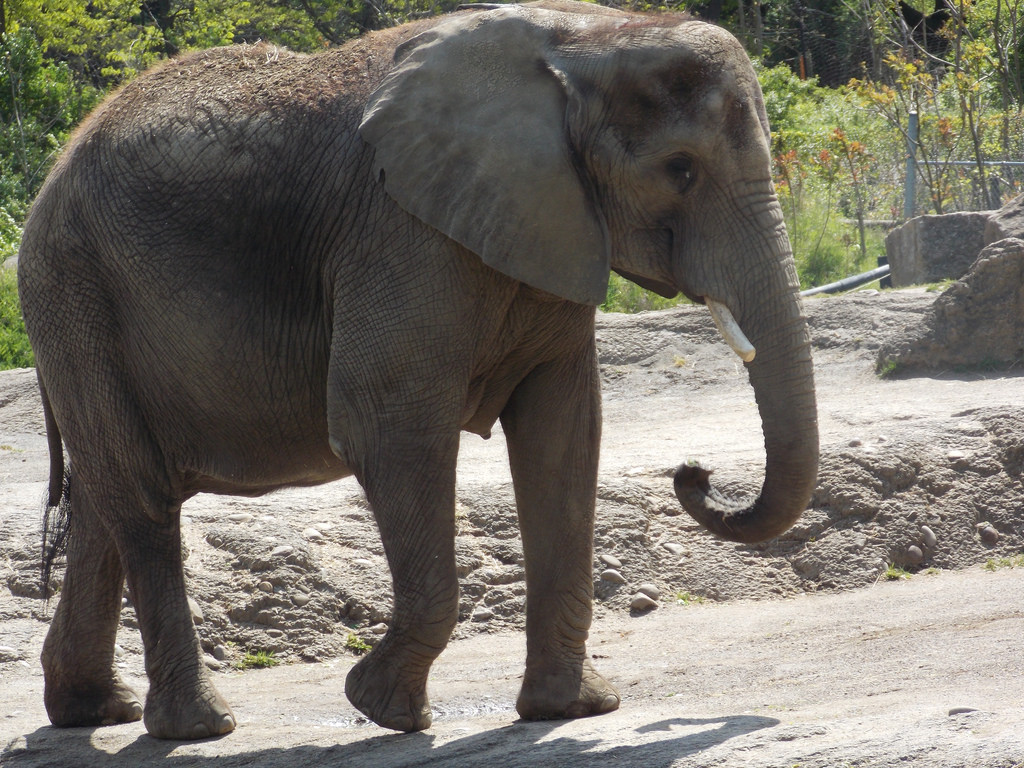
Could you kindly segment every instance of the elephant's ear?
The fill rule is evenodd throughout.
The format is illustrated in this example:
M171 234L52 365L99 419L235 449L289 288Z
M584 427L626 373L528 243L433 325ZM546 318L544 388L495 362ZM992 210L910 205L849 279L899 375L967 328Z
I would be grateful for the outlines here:
M605 301L610 264L601 224L590 203L572 160L565 127L568 97L564 80L545 54L557 30L536 22L559 15L509 6L496 10L455 16L398 48L395 67L371 96L359 128L363 138L375 148L375 169L389 194L406 210L479 255L486 264L513 278L572 301L594 305Z

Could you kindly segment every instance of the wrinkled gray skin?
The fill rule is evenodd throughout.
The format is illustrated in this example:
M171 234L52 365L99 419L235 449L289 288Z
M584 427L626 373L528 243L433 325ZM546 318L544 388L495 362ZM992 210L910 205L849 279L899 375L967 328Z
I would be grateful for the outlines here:
M207 677L186 601L179 529L180 504L198 492L251 495L355 474L372 504L394 579L393 620L383 640L349 674L346 690L352 704L382 726L411 732L430 725L426 675L456 624L458 593L453 544L456 461L460 429L486 435L498 419L507 437L526 562L528 656L517 708L524 718L578 717L614 710L620 696L591 666L585 646L591 620L593 519L601 417L593 322L611 267L662 293L714 298L730 308L758 352L748 367L764 423L768 465L763 491L751 504L729 502L709 488L704 470L683 468L675 481L681 501L708 529L742 542L772 537L791 525L807 502L817 468L817 433L811 365L792 258L770 176L766 118L753 70L737 42L719 28L680 18L646 18L553 0L544 7L485 9L384 31L316 56L299 56L265 45L208 51L163 64L115 94L82 126L45 185L27 223L20 258L20 291L46 405L52 457L51 502L61 497L61 436L69 458L72 517L65 582L44 647L45 703L52 723L66 727L143 720L154 737L189 739L226 733L234 717ZM137 609L150 685L145 708L113 668L114 641L125 577Z

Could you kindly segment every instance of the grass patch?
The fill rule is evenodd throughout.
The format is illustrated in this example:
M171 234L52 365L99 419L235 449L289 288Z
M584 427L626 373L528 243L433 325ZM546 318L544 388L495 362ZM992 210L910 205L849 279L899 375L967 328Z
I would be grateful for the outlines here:
M911 573L903 568L894 564L890 563L881 575L881 579L887 581L892 581L905 580L911 578Z
M677 604L688 605L694 605L703 604L706 602L706 598L702 596L692 594L686 591L685 591L675 593L675 600Z
M15 270L0 267L0 370L33 367L34 358L24 326L17 289L17 278Z
M276 658L273 651L266 651L259 650L255 651L247 651L241 660L236 664L236 668L240 670L271 668L280 664L280 660Z
M992 572L1005 568L1024 568L1024 555L1019 555L1014 557L998 558L989 558L983 566L985 570Z
M370 651L372 647L357 635L353 633L350 633L345 642L345 648L357 655L362 655Z

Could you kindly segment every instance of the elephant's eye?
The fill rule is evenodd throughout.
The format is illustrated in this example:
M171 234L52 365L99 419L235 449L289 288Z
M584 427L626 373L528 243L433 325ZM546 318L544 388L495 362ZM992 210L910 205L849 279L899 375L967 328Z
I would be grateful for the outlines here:
M693 161L690 157L683 155L677 155L668 160L666 167L669 176L676 188L680 193L685 192L691 185L695 176L695 167Z

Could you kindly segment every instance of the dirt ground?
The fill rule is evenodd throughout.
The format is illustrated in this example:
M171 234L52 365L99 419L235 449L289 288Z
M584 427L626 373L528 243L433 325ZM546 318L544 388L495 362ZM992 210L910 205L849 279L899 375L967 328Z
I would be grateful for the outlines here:
M806 300L816 364L822 451L820 479L810 508L794 529L770 544L750 547L714 541L681 512L671 490L671 472L681 461L698 458L716 469L714 480L733 493L751 493L760 485L763 451L756 407L740 363L718 338L703 307L599 319L605 414L595 553L596 622L589 647L597 666L624 694L620 711L599 718L557 723L518 723L513 706L524 656L522 558L502 437L465 436L460 460L458 561L462 588L459 629L430 679L436 724L425 734L396 735L366 723L343 697L344 675L356 658L350 646L373 643L389 619L389 579L373 520L353 480L250 499L197 496L183 510L187 572L200 635L217 685L235 709L240 727L228 737L192 744L149 739L141 724L57 731L46 724L39 655L49 613L38 597L39 510L48 464L33 372L0 372L0 766L64 765L373 766L702 766L807 767L890 766L1001 768L1024 765L1024 485L1024 380L1019 369L990 364L878 378L877 351L919 328L937 294L918 289ZM128 602L119 636L119 665L141 692L145 688L138 631ZM274 652L279 667L241 672L237 665L254 651ZM640 593L653 597L653 607L633 608ZM886 581L895 566L909 577Z

